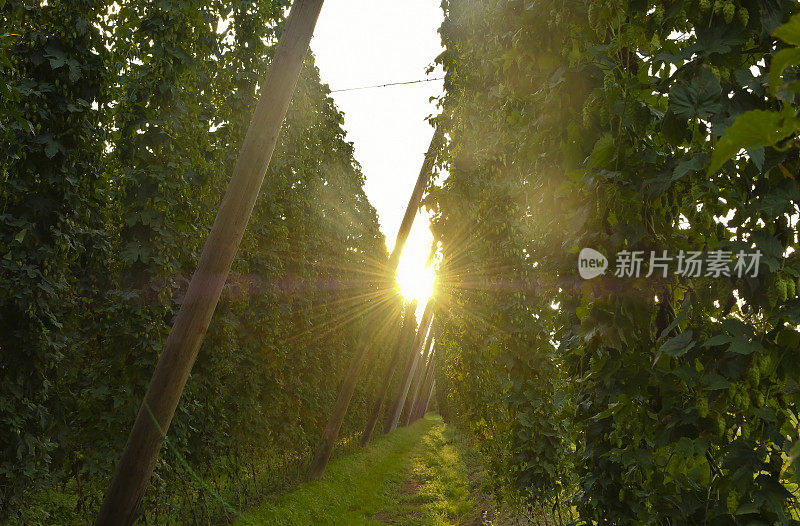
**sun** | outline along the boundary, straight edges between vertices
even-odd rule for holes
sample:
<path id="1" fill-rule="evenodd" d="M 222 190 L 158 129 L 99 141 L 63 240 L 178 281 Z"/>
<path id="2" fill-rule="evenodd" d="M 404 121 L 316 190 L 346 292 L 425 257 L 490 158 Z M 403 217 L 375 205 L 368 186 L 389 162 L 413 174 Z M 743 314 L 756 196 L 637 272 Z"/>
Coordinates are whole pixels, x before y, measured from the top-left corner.
<path id="1" fill-rule="evenodd" d="M 425 266 L 425 258 L 421 262 L 417 261 L 410 262 L 404 266 L 402 258 L 398 267 L 397 276 L 397 282 L 401 293 L 406 301 L 417 300 L 419 305 L 425 305 L 433 292 L 435 277 L 434 270 L 429 266 Z"/>
<path id="2" fill-rule="evenodd" d="M 417 300 L 419 306 L 424 306 L 433 293 L 435 277 L 435 271 L 432 265 L 427 264 L 433 237 L 426 223 L 424 215 L 420 214 L 414 224 L 404 248 L 399 262 L 396 276 L 398 288 L 406 301 Z"/>

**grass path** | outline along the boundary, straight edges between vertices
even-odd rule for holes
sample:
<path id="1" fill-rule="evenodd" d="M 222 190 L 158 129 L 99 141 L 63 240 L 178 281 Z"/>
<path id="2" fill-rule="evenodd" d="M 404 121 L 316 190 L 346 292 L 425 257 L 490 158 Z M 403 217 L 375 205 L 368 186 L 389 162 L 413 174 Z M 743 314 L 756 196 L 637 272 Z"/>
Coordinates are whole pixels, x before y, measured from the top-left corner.
<path id="1" fill-rule="evenodd" d="M 468 471 L 462 452 L 453 440 L 454 432 L 436 415 L 431 414 L 411 425 L 380 438 L 363 451 L 332 461 L 323 480 L 304 483 L 295 490 L 259 507 L 246 515 L 246 519 L 235 524 L 280 525 L 373 525 L 388 524 L 413 525 L 456 525 L 477 524 L 468 477 Z"/>

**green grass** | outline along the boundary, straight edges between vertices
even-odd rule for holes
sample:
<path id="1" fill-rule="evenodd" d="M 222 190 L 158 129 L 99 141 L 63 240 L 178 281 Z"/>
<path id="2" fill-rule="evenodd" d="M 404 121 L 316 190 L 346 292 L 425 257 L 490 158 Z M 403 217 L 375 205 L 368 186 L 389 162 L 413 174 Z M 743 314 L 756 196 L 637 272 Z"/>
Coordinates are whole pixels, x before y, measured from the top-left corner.
<path id="1" fill-rule="evenodd" d="M 468 472 L 462 453 L 453 441 L 454 431 L 446 426 L 439 416 L 430 414 L 411 426 L 403 428 L 381 438 L 363 451 L 332 461 L 323 480 L 304 483 L 295 490 L 261 506 L 246 515 L 246 519 L 236 524 L 302 525 L 321 524 L 356 525 L 402 524 L 410 526 L 463 524 L 471 517 L 474 507 L 470 494 Z"/>

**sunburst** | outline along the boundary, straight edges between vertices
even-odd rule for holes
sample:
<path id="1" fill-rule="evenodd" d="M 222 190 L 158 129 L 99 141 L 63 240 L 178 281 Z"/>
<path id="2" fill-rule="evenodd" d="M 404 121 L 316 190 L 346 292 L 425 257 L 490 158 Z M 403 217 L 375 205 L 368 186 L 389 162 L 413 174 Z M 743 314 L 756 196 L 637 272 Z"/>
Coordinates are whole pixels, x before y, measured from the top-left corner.
<path id="1" fill-rule="evenodd" d="M 417 218 L 404 248 L 397 270 L 397 284 L 400 291 L 406 301 L 416 300 L 420 306 L 424 306 L 434 291 L 435 271 L 432 265 L 427 262 L 433 237 L 423 214 L 419 214 L 423 217 Z"/>

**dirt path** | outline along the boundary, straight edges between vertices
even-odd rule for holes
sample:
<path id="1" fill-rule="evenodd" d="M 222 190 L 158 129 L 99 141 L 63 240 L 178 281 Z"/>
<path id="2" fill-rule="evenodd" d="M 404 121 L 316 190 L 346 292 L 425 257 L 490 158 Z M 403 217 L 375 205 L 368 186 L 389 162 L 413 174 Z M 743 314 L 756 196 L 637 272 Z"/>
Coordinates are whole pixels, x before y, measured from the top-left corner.
<path id="1" fill-rule="evenodd" d="M 444 423 L 439 416 L 430 414 L 413 425 L 381 438 L 364 450 L 332 462 L 323 480 L 303 484 L 295 490 L 259 507 L 236 524 L 271 524 L 298 525 L 323 524 L 350 525 L 466 525 L 481 524 L 480 515 L 471 492 L 470 474 L 465 457 L 464 447 L 456 438 L 455 432 Z"/>

